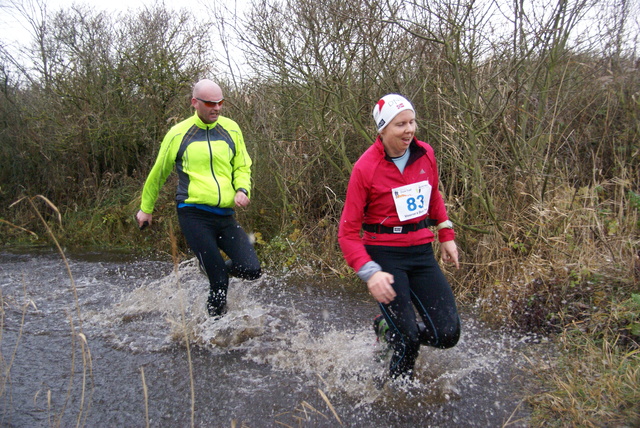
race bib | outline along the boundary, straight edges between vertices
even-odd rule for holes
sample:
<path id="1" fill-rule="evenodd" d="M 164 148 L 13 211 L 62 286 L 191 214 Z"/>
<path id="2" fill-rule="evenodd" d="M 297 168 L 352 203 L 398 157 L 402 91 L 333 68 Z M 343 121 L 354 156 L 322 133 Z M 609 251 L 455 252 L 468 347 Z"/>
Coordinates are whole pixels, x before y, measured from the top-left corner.
<path id="1" fill-rule="evenodd" d="M 426 181 L 423 181 L 392 189 L 392 194 L 398 216 L 401 221 L 406 221 L 426 214 L 428 210 L 432 186 Z"/>

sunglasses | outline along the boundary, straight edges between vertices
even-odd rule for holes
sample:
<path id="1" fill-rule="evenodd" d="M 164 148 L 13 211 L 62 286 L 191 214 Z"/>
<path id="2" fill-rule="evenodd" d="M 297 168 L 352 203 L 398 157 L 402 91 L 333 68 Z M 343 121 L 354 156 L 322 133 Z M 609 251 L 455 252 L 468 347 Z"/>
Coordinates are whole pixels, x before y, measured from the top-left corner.
<path id="1" fill-rule="evenodd" d="M 195 97 L 195 99 L 201 102 L 207 107 L 214 107 L 218 105 L 222 105 L 224 101 L 224 99 L 222 99 L 218 101 L 210 101 Z"/>

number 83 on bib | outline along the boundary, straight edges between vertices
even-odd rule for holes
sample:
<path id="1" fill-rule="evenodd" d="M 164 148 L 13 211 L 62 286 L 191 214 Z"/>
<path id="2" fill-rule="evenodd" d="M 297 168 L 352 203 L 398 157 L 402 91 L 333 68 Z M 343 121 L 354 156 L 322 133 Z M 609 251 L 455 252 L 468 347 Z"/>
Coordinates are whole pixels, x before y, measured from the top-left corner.
<path id="1" fill-rule="evenodd" d="M 428 181 L 423 181 L 395 188 L 391 190 L 397 213 L 400 221 L 405 221 L 425 215 L 428 211 L 429 204 L 432 188 Z"/>

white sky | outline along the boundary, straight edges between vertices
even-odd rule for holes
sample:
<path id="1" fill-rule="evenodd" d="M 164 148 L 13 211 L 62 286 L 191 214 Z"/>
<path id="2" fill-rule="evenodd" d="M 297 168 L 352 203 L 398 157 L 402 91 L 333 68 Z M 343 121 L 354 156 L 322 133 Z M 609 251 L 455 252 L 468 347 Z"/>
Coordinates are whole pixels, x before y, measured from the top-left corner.
<path id="1" fill-rule="evenodd" d="M 21 1 L 19 0 L 0 0 L 0 38 L 4 43 L 18 42 L 29 36 L 29 31 L 20 20 L 18 12 L 12 10 L 12 3 Z M 143 6 L 146 4 L 153 4 L 153 1 L 143 0 L 82 0 L 76 1 L 54 0 L 44 0 L 48 13 L 52 13 L 62 8 L 70 6 L 73 4 L 84 4 L 92 6 L 97 10 L 120 11 L 125 11 L 129 8 L 135 8 Z"/>
<path id="2" fill-rule="evenodd" d="M 132 9 L 136 10 L 146 6 L 151 6 L 158 2 L 163 3 L 169 8 L 186 8 L 193 12 L 195 16 L 210 16 L 210 9 L 214 7 L 237 8 L 241 10 L 251 3 L 251 0 L 192 0 L 188 1 L 180 0 L 0 0 L 0 45 L 4 45 L 10 52 L 18 45 L 24 46 L 30 43 L 31 39 L 30 30 L 18 21 L 19 14 L 11 11 L 11 5 L 15 3 L 31 3 L 44 2 L 47 6 L 47 10 L 52 13 L 62 8 L 68 8 L 74 4 L 90 6 L 99 11 L 104 10 L 122 12 Z M 637 38 L 629 41 L 634 48 L 638 49 L 640 45 L 640 0 L 631 0 L 631 21 L 627 30 Z M 608 0 L 601 0 L 605 5 Z M 597 9 L 590 11 L 597 14 Z M 538 0 L 530 0 L 535 2 Z"/>
<path id="3" fill-rule="evenodd" d="M 163 3 L 169 8 L 181 9 L 186 8 L 198 15 L 198 9 L 205 9 L 215 5 L 223 5 L 228 8 L 234 6 L 241 7 L 251 0 L 193 0 L 186 2 L 182 0 L 87 0 L 0 0 L 0 39 L 4 45 L 13 46 L 17 44 L 25 45 L 30 35 L 30 31 L 19 19 L 19 14 L 11 9 L 13 3 L 30 2 L 34 4 L 39 1 L 45 4 L 49 14 L 53 13 L 62 8 L 67 8 L 73 5 L 87 5 L 98 11 L 104 11 L 125 12 L 131 9 L 136 10 L 146 6 L 153 6 L 156 2 Z"/>

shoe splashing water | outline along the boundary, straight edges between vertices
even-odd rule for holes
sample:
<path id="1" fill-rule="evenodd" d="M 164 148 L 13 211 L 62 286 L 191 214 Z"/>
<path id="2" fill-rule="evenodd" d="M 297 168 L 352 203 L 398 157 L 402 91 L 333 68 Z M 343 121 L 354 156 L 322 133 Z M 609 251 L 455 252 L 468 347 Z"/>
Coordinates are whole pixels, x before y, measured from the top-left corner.
<path id="1" fill-rule="evenodd" d="M 373 321 L 373 325 L 374 331 L 376 335 L 376 340 L 380 345 L 380 349 L 377 355 L 378 360 L 385 360 L 389 355 L 391 350 L 390 335 L 389 327 L 387 322 L 383 315 L 380 314 L 375 317 Z"/>

